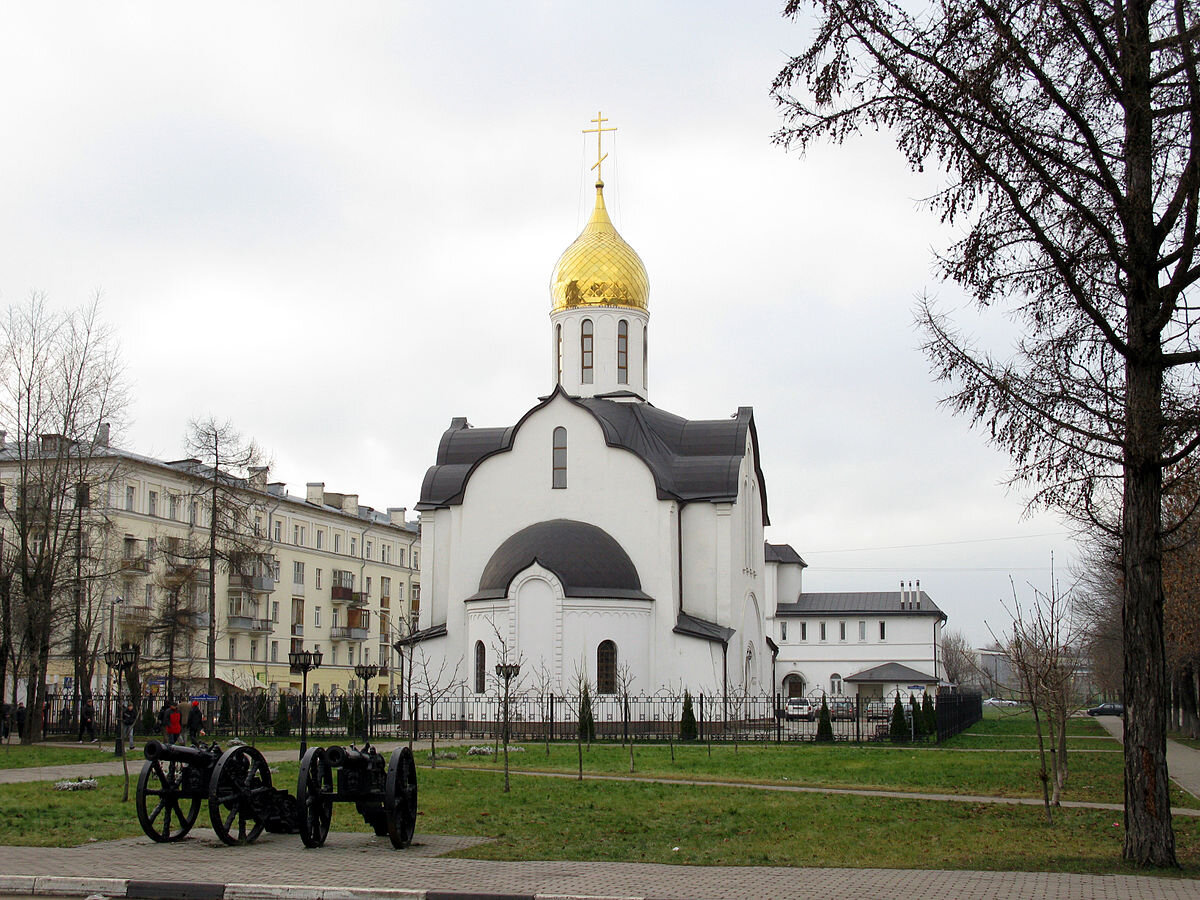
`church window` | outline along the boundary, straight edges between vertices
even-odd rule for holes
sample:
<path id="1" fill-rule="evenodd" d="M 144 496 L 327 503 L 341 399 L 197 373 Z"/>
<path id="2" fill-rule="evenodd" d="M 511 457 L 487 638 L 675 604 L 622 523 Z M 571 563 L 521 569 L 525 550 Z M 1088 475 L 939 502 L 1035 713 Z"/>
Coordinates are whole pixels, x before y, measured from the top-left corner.
<path id="1" fill-rule="evenodd" d="M 819 623 L 819 639 L 824 642 L 827 638 L 826 629 L 826 622 L 823 621 Z"/>
<path id="2" fill-rule="evenodd" d="M 557 379 L 556 383 L 561 384 L 562 380 L 562 324 L 556 325 L 556 349 L 557 371 Z"/>
<path id="3" fill-rule="evenodd" d="M 839 640 L 844 642 L 846 639 L 846 623 L 842 620 L 839 624 Z"/>
<path id="4" fill-rule="evenodd" d="M 581 332 L 581 382 L 585 384 L 593 384 L 593 323 L 589 318 L 582 321 Z"/>
<path id="5" fill-rule="evenodd" d="M 567 430 L 562 427 L 556 427 L 553 432 L 552 469 L 552 489 L 567 488 Z"/>
<path id="6" fill-rule="evenodd" d="M 618 324 L 617 353 L 617 380 L 619 384 L 628 384 L 628 321 L 620 320 Z"/>
<path id="7" fill-rule="evenodd" d="M 800 641 L 807 641 L 807 622 L 800 622 Z"/>
<path id="8" fill-rule="evenodd" d="M 780 637 L 783 642 L 787 640 L 788 627 L 788 623 L 785 621 L 780 621 Z"/>
<path id="9" fill-rule="evenodd" d="M 597 692 L 601 694 L 612 694 L 616 692 L 617 655 L 616 644 L 610 640 L 605 640 L 599 644 L 597 651 Z"/>
<path id="10" fill-rule="evenodd" d="M 866 641 L 866 621 L 860 620 L 858 624 L 858 639 L 861 643 L 861 641 Z"/>
<path id="11" fill-rule="evenodd" d="M 647 390 L 648 356 L 648 326 L 643 326 L 643 333 L 642 341 L 643 359 L 642 372 L 643 376 L 643 390 Z"/>
<path id="12" fill-rule="evenodd" d="M 476 693 L 484 693 L 486 689 L 486 653 L 484 645 L 482 641 L 477 641 L 475 647 L 475 662 L 474 689 Z"/>
<path id="13" fill-rule="evenodd" d="M 833 673 L 830 680 L 831 690 L 831 694 L 835 696 L 841 696 L 843 692 L 843 686 L 842 677 L 837 673 Z"/>
<path id="14" fill-rule="evenodd" d="M 882 641 L 886 640 L 886 622 L 882 620 L 879 623 L 879 639 Z"/>

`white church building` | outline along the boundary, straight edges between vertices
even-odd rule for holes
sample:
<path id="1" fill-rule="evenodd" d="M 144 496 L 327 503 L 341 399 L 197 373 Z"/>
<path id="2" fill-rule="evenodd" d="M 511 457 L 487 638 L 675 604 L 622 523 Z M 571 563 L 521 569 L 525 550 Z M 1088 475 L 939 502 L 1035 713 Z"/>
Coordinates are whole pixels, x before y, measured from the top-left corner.
<path id="1" fill-rule="evenodd" d="M 405 643 L 463 677 L 469 692 L 486 692 L 503 651 L 529 673 L 544 671 L 555 691 L 566 691 L 582 670 L 601 694 L 614 691 L 619 671 L 629 674 L 634 693 L 687 688 L 695 692 L 885 693 L 898 686 L 937 685 L 937 646 L 945 617 L 925 594 L 802 594 L 802 561 L 791 547 L 764 543 L 769 508 L 752 408 L 709 420 L 687 420 L 652 405 L 648 393 L 648 278 L 641 260 L 614 228 L 605 208 L 602 180 L 597 179 L 595 209 L 580 235 L 561 255 L 551 278 L 549 393 L 512 426 L 484 428 L 455 417 L 444 434 L 421 489 L 422 595 L 415 634 Z"/>

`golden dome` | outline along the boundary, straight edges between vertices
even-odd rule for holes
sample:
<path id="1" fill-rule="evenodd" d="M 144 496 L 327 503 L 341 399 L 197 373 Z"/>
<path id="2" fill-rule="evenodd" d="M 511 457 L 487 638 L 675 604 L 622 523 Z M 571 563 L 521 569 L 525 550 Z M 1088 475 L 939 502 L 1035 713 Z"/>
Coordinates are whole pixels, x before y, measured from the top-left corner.
<path id="1" fill-rule="evenodd" d="M 608 216 L 603 199 L 603 182 L 598 182 L 595 208 L 589 221 L 578 237 L 560 256 L 551 278 L 552 312 L 583 306 L 611 306 L 647 310 L 649 285 L 646 270 L 639 256 L 619 235 Z"/>

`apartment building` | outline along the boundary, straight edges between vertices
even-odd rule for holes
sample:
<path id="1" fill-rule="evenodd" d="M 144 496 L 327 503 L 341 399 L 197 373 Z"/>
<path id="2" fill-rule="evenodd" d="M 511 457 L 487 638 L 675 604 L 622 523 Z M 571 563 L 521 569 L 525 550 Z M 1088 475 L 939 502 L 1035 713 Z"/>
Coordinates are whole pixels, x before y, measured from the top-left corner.
<path id="1" fill-rule="evenodd" d="M 248 479 L 223 478 L 241 502 L 248 552 L 230 562 L 218 560 L 215 572 L 217 689 L 301 689 L 301 676 L 290 672 L 289 651 L 321 649 L 322 666 L 308 674 L 309 689 L 346 689 L 356 684 L 355 663 L 394 664 L 392 645 L 412 623 L 420 603 L 420 544 L 418 523 L 406 521 L 406 508 L 393 507 L 381 512 L 360 502 L 357 494 L 327 492 L 323 483 L 309 483 L 303 496 L 289 494 L 282 482 L 270 482 L 267 467 L 251 469 Z M 148 689 L 163 691 L 169 681 L 176 694 L 201 691 L 207 686 L 209 625 L 209 493 L 212 470 L 195 459 L 164 461 L 109 447 L 103 455 L 104 483 L 91 485 L 79 519 L 83 532 L 81 559 L 70 564 L 85 572 L 82 604 L 90 631 L 86 645 L 100 650 L 92 681 L 93 690 L 104 691 L 108 677 L 102 659 L 104 649 L 129 641 L 141 645 L 141 676 Z M 67 641 L 58 644 L 47 674 L 49 693 L 71 692 L 74 668 Z M 0 490 L 17 482 L 17 465 L 0 440 Z"/>

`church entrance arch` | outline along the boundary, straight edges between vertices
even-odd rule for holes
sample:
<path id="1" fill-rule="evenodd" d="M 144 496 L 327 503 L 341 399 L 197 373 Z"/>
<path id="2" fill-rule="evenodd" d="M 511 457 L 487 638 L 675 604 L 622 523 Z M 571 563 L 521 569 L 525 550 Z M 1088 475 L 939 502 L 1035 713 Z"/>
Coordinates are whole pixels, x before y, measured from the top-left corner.
<path id="1" fill-rule="evenodd" d="M 795 697 L 803 697 L 805 692 L 806 683 L 802 675 L 794 673 L 785 677 L 782 684 L 783 692 L 784 696 L 788 698 Z"/>

